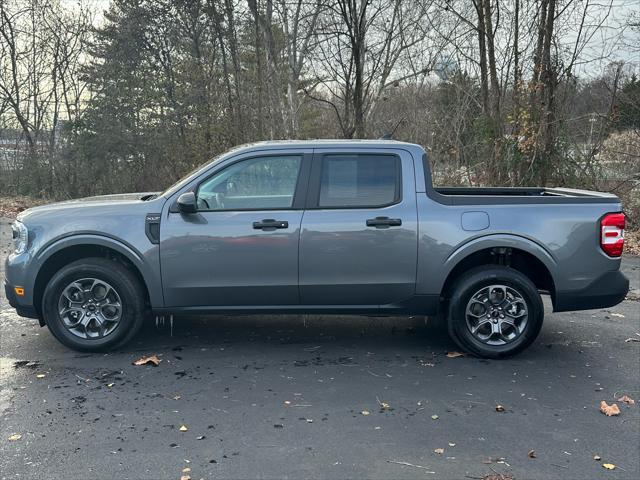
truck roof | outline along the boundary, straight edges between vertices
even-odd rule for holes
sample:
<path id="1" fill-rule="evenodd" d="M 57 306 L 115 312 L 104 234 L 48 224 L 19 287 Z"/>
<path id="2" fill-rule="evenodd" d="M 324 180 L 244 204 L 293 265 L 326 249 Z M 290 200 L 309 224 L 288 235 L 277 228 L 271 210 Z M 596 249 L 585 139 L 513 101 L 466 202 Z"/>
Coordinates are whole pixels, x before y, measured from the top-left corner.
<path id="1" fill-rule="evenodd" d="M 314 139 L 310 140 L 274 140 L 254 142 L 237 146 L 234 150 L 240 150 L 256 148 L 289 148 L 294 147 L 309 148 L 320 147 L 324 148 L 331 147 L 355 147 L 372 146 L 386 148 L 396 148 L 400 146 L 409 147 L 417 147 L 422 149 L 421 145 L 389 139 L 377 139 L 373 140 L 367 139 Z"/>

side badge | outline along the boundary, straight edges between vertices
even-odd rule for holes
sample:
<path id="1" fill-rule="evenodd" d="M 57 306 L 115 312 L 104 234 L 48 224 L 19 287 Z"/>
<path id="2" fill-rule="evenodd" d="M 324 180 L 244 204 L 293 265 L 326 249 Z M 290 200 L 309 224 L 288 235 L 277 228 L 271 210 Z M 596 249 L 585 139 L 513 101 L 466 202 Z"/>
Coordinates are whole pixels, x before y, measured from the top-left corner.
<path id="1" fill-rule="evenodd" d="M 157 213 L 150 213 L 146 215 L 145 222 L 145 233 L 148 238 L 152 244 L 159 244 L 160 236 L 160 224 L 161 214 Z"/>

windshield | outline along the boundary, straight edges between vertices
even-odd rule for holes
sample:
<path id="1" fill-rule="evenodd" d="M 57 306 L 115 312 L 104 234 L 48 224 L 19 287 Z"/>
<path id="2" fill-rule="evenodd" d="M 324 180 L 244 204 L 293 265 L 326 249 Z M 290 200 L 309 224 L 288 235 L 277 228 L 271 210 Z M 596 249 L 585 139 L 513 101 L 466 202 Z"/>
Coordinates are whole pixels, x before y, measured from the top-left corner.
<path id="1" fill-rule="evenodd" d="M 222 155 L 218 155 L 211 160 L 199 165 L 190 171 L 176 182 L 170 186 L 161 193 L 161 196 L 167 196 L 176 190 L 180 188 L 186 183 L 188 179 L 198 172 L 206 168 L 213 163 L 219 160 Z"/>

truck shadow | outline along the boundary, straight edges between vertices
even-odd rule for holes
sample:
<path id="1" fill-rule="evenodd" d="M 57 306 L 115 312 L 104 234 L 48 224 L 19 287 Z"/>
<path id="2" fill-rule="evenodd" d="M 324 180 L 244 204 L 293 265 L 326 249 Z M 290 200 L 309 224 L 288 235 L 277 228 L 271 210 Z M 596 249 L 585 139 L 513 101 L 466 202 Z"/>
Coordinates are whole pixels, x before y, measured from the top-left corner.
<path id="1" fill-rule="evenodd" d="M 342 347 L 349 345 L 384 344 L 393 345 L 399 348 L 403 344 L 410 349 L 418 347 L 440 353 L 457 348 L 448 337 L 444 326 L 424 317 L 382 317 L 303 315 L 226 315 L 199 317 L 174 317 L 172 323 L 169 317 L 148 320 L 135 339 L 122 349 L 131 351 L 166 350 L 177 346 L 204 347 L 223 347 L 227 345 L 259 345 L 265 349 L 285 345 L 305 345 L 310 348 L 319 345 Z"/>

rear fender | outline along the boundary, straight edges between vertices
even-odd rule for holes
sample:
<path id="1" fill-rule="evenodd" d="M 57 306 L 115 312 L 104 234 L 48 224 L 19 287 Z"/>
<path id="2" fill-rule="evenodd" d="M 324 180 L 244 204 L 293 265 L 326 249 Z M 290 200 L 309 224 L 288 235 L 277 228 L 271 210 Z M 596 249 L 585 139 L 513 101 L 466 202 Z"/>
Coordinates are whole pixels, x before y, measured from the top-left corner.
<path id="1" fill-rule="evenodd" d="M 475 238 L 457 247 L 445 261 L 441 269 L 442 274 L 437 277 L 441 283 L 437 286 L 437 291 L 441 291 L 449 275 L 458 264 L 466 258 L 475 253 L 480 251 L 498 247 L 504 247 L 522 250 L 534 256 L 543 263 L 551 275 L 552 279 L 556 280 L 558 266 L 557 262 L 550 252 L 541 245 L 530 239 L 521 236 L 510 234 L 491 234 Z"/>

